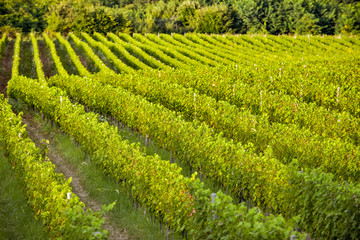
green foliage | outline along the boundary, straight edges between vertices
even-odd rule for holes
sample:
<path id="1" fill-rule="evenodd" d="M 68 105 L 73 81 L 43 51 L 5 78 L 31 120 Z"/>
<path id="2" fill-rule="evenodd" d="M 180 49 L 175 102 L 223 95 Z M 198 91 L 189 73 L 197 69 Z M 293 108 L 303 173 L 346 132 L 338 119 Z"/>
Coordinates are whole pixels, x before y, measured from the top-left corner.
<path id="1" fill-rule="evenodd" d="M 6 45 L 7 39 L 7 35 L 8 34 L 4 33 L 1 38 L 0 41 L 0 55 L 2 54 L 3 50 Z"/>
<path id="2" fill-rule="evenodd" d="M 82 35 L 86 40 L 89 44 L 91 46 L 95 48 L 99 48 L 117 69 L 122 73 L 130 73 L 134 71 L 133 68 L 132 68 L 128 66 L 118 59 L 116 55 L 104 44 L 100 42 L 98 42 L 91 38 L 88 34 L 84 33 L 82 33 Z M 103 64 L 100 59 L 96 58 L 94 53 L 89 47 L 86 43 L 75 40 L 75 42 L 76 42 L 81 45 L 86 52 L 87 54 L 99 67 L 102 71 L 102 69 Z M 73 34 L 69 35 L 74 39 L 76 38 Z M 109 69 L 105 69 L 105 71 L 107 70 Z"/>
<path id="3" fill-rule="evenodd" d="M 33 80 L 24 78 L 13 78 L 9 84 L 9 95 L 22 99 L 41 110 L 48 117 L 59 123 L 62 129 L 70 134 L 79 142 L 86 152 L 92 155 L 92 160 L 98 163 L 104 171 L 123 183 L 131 192 L 135 199 L 152 210 L 171 227 L 178 232 L 192 229 L 189 223 L 193 207 L 193 197 L 190 193 L 191 183 L 195 180 L 195 176 L 188 178 L 182 176 L 180 168 L 176 165 L 162 160 L 157 156 L 145 156 L 135 145 L 129 145 L 126 141 L 122 141 L 115 128 L 109 127 L 108 123 L 98 123 L 98 116 L 92 113 L 86 113 L 83 107 L 78 105 L 73 105 L 63 92 L 55 88 L 50 88 Z M 276 220 L 276 223 L 270 223 L 269 227 L 284 235 L 289 235 L 288 227 L 284 225 L 282 220 Z M 214 206 L 221 212 L 223 207 L 231 208 L 231 198 L 226 198 L 223 203 L 221 198 L 218 206 Z M 72 77 L 56 77 L 52 78 L 65 83 L 76 83 L 70 79 L 82 81 L 82 78 Z M 135 107 L 140 102 L 130 95 L 127 101 L 122 100 L 131 108 Z M 114 95 L 100 89 L 105 96 L 111 96 L 120 100 L 116 94 L 121 94 L 121 89 L 115 89 Z M 74 222 L 77 218 L 77 210 L 76 208 L 66 215 Z M 102 106 L 101 99 L 95 99 L 86 94 L 82 97 L 89 97 L 96 106 L 99 102 Z M 262 231 L 266 236 L 274 231 L 267 231 L 265 227 Z M 208 208 L 206 215 L 212 214 L 212 210 Z M 77 237 L 78 232 L 74 230 L 72 234 Z M 99 89 L 94 81 L 91 85 Z M 71 229 L 71 225 L 65 225 L 66 229 Z M 138 119 L 133 113 L 131 119 Z M 88 84 L 81 84 L 81 89 Z M 249 233 L 254 232 L 254 229 L 249 229 Z M 278 219 L 273 216 L 268 219 Z M 63 97 L 59 102 L 59 95 Z M 112 87 L 106 87 L 111 91 Z M 96 221 L 92 220 L 94 226 Z M 85 221 L 88 218 L 82 217 Z M 118 171 L 119 167 L 123 171 Z M 239 233 L 235 232 L 235 236 Z"/>
<path id="4" fill-rule="evenodd" d="M 215 6 L 204 7 L 196 11 L 196 14 L 192 23 L 195 28 L 195 32 L 208 33 L 223 33 L 231 31 L 230 27 L 233 23 L 227 7 L 224 5 L 217 5 L 219 6 L 213 5 Z"/>
<path id="5" fill-rule="evenodd" d="M 22 32 L 22 29 L 20 28 L 15 28 L 7 25 L 5 26 L 1 26 L 0 29 L 0 34 L 4 34 L 8 36 L 10 38 L 16 38 L 16 34 Z"/>
<path id="6" fill-rule="evenodd" d="M 104 222 L 102 216 L 104 212 L 94 213 L 89 209 L 84 211 L 85 204 L 81 202 L 77 196 L 73 195 L 70 200 L 66 198 L 68 193 L 72 193 L 70 185 L 71 179 L 65 180 L 63 175 L 55 172 L 55 166 L 46 158 L 42 158 L 41 152 L 29 138 L 26 132 L 25 126 L 21 124 L 21 115 L 17 116 L 12 112 L 11 107 L 5 100 L 2 94 L 0 97 L 0 119 L 2 123 L 0 127 L 0 138 L 2 147 L 6 155 L 13 166 L 19 179 L 22 183 L 28 202 L 32 207 L 36 217 L 42 221 L 51 238 L 82 239 L 104 239 L 108 238 L 108 232 L 102 229 Z M 94 236 L 94 232 L 99 232 L 99 236 Z"/>
<path id="7" fill-rule="evenodd" d="M 104 9 L 97 10 L 89 9 L 80 10 L 80 11 L 76 13 L 81 17 L 76 18 L 74 21 L 73 29 L 78 32 L 94 33 L 95 32 L 103 33 L 121 31 L 121 27 L 118 22 L 116 22 L 114 17 L 107 13 L 106 13 Z"/>
<path id="8" fill-rule="evenodd" d="M 42 33 L 44 34 L 42 35 L 49 49 L 50 49 L 51 55 L 57 69 L 57 71 L 59 75 L 68 75 L 67 71 L 64 68 L 60 58 L 57 54 L 55 45 L 53 42 L 46 33 Z"/>
<path id="9" fill-rule="evenodd" d="M 29 236 L 35 236 L 39 240 L 49 239 L 45 231 L 44 226 L 40 221 L 36 220 L 31 207 L 28 205 L 21 182 L 16 177 L 15 172 L 7 158 L 4 157 L 2 150 L 0 146 L 0 201 L 2 204 L 0 211 L 0 239 L 28 239 Z"/>
<path id="10" fill-rule="evenodd" d="M 46 19 L 47 21 L 48 27 L 47 25 L 47 30 L 55 32 L 68 33 L 66 32 L 72 31 L 74 22 L 77 17 L 77 13 L 70 3 L 63 1 L 56 5 L 52 5 L 49 9 L 50 11 Z"/>
<path id="11" fill-rule="evenodd" d="M 131 29 L 131 24 L 126 18 L 122 12 L 113 10 L 107 8 L 101 7 L 97 7 L 89 5 L 80 5 L 76 7 L 69 2 L 62 2 L 58 5 L 52 6 L 50 14 L 47 18 L 48 24 L 48 28 L 50 31 L 61 32 L 68 32 L 72 31 L 81 32 L 92 33 L 97 32 L 101 33 L 114 32 L 129 32 Z"/>
<path id="12" fill-rule="evenodd" d="M 82 64 L 79 58 L 76 54 L 74 50 L 71 46 L 69 42 L 59 33 L 56 34 L 56 35 L 59 42 L 64 46 L 68 53 L 72 62 L 75 66 L 77 70 L 81 76 L 89 76 L 90 74 L 90 73 Z M 66 75 L 68 74 L 60 73 L 60 75 Z M 57 66 L 58 70 L 62 67 L 59 67 Z"/>
<path id="13" fill-rule="evenodd" d="M 341 8 L 340 17 L 339 17 L 335 27 L 336 27 L 336 33 L 343 34 L 359 34 L 360 32 L 360 2 L 355 3 L 351 4 L 345 5 L 347 4 L 341 4 Z"/>
<path id="14" fill-rule="evenodd" d="M 183 1 L 178 7 L 176 11 L 177 11 L 177 15 L 178 19 L 184 26 L 188 26 L 191 25 L 194 20 L 195 14 L 197 9 L 200 7 L 198 3 L 194 1 L 186 0 L 187 1 Z"/>
<path id="15" fill-rule="evenodd" d="M 178 31 L 178 22 L 175 20 L 176 10 L 179 4 L 179 0 L 174 0 L 167 2 L 161 0 L 156 3 L 146 5 L 146 7 L 144 10 L 144 15 L 140 21 L 144 22 L 144 27 L 142 32 L 166 32 L 170 33 L 171 32 Z M 140 19 L 133 19 L 134 21 L 138 21 Z"/>
<path id="16" fill-rule="evenodd" d="M 21 38 L 21 34 L 19 33 L 17 33 L 14 48 L 14 55 L 12 69 L 12 78 L 17 77 L 19 76 L 19 72 L 20 56 L 20 52 Z"/>
<path id="17" fill-rule="evenodd" d="M 33 48 L 34 61 L 35 63 L 37 75 L 37 79 L 41 82 L 45 82 L 45 75 L 43 71 L 43 67 L 42 62 L 40 58 L 40 54 L 39 49 L 38 47 L 36 38 L 34 33 L 31 33 L 30 36 Z"/>
<path id="18" fill-rule="evenodd" d="M 296 172 L 292 178 L 292 184 L 299 186 L 297 190 L 291 191 L 288 197 L 291 199 L 291 211 L 299 213 L 299 226 L 306 231 L 313 232 L 312 238 L 333 239 L 359 239 L 360 235 L 360 214 L 358 210 L 360 206 L 360 188 L 359 184 L 339 183 L 334 181 L 332 174 L 324 174 L 317 170 L 307 170 L 303 173 Z"/>
<path id="19" fill-rule="evenodd" d="M 193 228 L 189 235 L 196 239 L 275 239 L 287 239 L 291 234 L 298 239 L 305 239 L 305 235 L 294 231 L 292 227 L 295 220 L 286 220 L 281 216 L 275 217 L 272 215 L 266 216 L 257 208 L 248 209 L 244 202 L 238 205 L 234 205 L 231 198 L 220 191 L 213 196 L 209 190 L 205 190 L 199 182 L 194 182 L 195 198 L 194 208 L 190 224 L 193 224 Z M 277 230 L 274 226 L 280 227 Z"/>
<path id="20" fill-rule="evenodd" d="M 240 33 L 300 34 L 333 34 L 337 33 L 350 34 L 355 34 L 359 31 L 360 19 L 360 2 L 329 0 L 227 0 L 223 1 L 215 0 L 202 0 L 198 1 L 186 0 L 161 0 L 157 1 L 139 0 L 128 0 L 124 1 L 112 0 L 74 1 L 67 0 L 49 1 L 31 1 L 20 0 L 16 1 L 0 1 L 0 19 L 3 25 L 7 25 L 22 32 L 28 33 L 32 31 L 41 32 L 45 29 L 56 32 L 66 33 L 74 31 L 91 33 L 98 32 L 104 34 L 108 32 L 129 32 L 153 33 L 160 32 L 164 33 L 197 31 L 203 33 L 223 33 L 227 32 Z"/>
<path id="21" fill-rule="evenodd" d="M 110 33 L 109 32 L 107 36 L 112 40 L 112 41 L 116 43 L 116 45 L 124 47 L 128 52 L 133 54 L 142 60 L 142 62 L 148 65 L 153 68 L 158 69 L 169 69 L 170 67 L 162 62 L 159 61 L 148 55 L 146 51 L 144 51 L 139 47 L 135 45 L 122 40 L 114 34 Z"/>
<path id="22" fill-rule="evenodd" d="M 341 12 L 344 12 L 343 18 L 353 23 L 357 17 L 356 16 L 354 4 L 345 4 L 343 3 L 339 5 L 338 1 L 316 0 L 311 1 L 307 0 L 303 0 L 299 1 L 295 0 L 268 0 L 264 1 L 256 0 L 235 0 L 234 4 L 239 12 L 241 18 L 245 26 L 245 32 L 258 33 L 284 34 L 288 33 L 307 34 L 334 34 L 336 25 L 344 21 L 339 17 Z M 338 26 L 338 28 L 343 28 L 344 24 L 339 24 L 343 27 Z M 346 26 L 351 29 L 351 24 Z"/>
<path id="23" fill-rule="evenodd" d="M 109 126 L 107 122 L 98 123 L 98 115 L 86 112 L 82 106 L 71 103 L 64 93 L 57 88 L 48 88 L 45 82 L 40 83 L 26 78 L 13 78 L 9 84 L 9 95 L 23 99 L 60 125 L 62 129 L 71 135 L 103 170 L 121 182 L 138 202 L 152 210 L 161 219 L 178 232 L 186 230 L 196 238 L 268 238 L 285 238 L 292 234 L 293 224 L 297 220 L 301 229 L 319 238 L 340 238 L 349 239 L 358 237 L 358 201 L 354 200 L 358 195 L 359 187 L 356 183 L 360 177 L 359 153 L 358 90 L 360 85 L 355 70 L 359 62 L 358 57 L 348 57 L 359 52 L 358 40 L 353 37 L 271 36 L 241 36 L 190 34 L 155 35 L 127 34 L 107 34 L 116 44 L 96 32 L 95 36 L 101 41 L 95 41 L 88 33 L 81 33 L 82 41 L 71 32 L 70 37 L 101 70 L 98 74 L 80 73 L 87 78 L 63 74 L 47 79 L 48 83 L 64 90 L 73 100 L 86 104 L 90 109 L 111 117 L 148 136 L 161 146 L 171 151 L 174 156 L 207 177 L 221 184 L 223 189 L 233 196 L 271 212 L 281 213 L 288 218 L 301 215 L 287 222 L 282 217 L 266 216 L 256 208 L 248 209 L 242 204 L 233 206 L 231 198 L 220 193 L 211 204 L 210 192 L 195 183 L 193 178 L 183 178 L 178 167 L 154 156 L 146 156 L 138 147 L 121 140 L 115 128 Z M 140 63 L 128 55 L 126 63 L 119 60 L 109 48 L 118 44 L 142 56 L 148 54 L 147 63 L 157 67 L 159 60 L 177 69 L 162 71 L 136 71 L 132 69 Z M 91 48 L 96 48 L 125 74 L 115 75 Z M 72 57 L 80 65 L 79 59 L 67 41 L 58 34 Z M 217 68 L 204 66 L 216 65 L 221 62 L 225 65 Z M 346 224 L 338 224 L 340 216 Z M 234 64 L 243 64 L 240 69 Z"/>
<path id="24" fill-rule="evenodd" d="M 7 25 L 15 29 L 18 29 L 23 32 L 28 33 L 32 31 L 43 31 L 46 27 L 46 22 L 44 18 L 47 11 L 47 3 L 40 1 L 22 1 L 0 1 L 0 21 L 2 25 Z"/>
<path id="25" fill-rule="evenodd" d="M 73 105 L 63 92 L 55 88 L 50 88 L 35 81 L 27 81 L 31 79 L 17 78 L 9 81 L 9 94 L 14 97 L 18 97 L 23 99 L 40 109 L 47 117 L 52 119 L 59 123 L 62 129 L 72 135 L 83 147 L 86 152 L 92 155 L 92 160 L 98 164 L 106 173 L 110 174 L 119 181 L 131 191 L 132 195 L 138 202 L 152 210 L 160 218 L 166 220 L 168 224 L 176 230 L 181 231 L 186 225 L 187 220 L 186 216 L 190 210 L 192 199 L 188 197 L 186 188 L 192 180 L 188 178 L 184 178 L 180 173 L 181 169 L 175 165 L 171 164 L 167 161 L 163 161 L 157 156 L 146 156 L 135 146 L 129 144 L 121 139 L 115 128 L 109 127 L 108 123 L 98 123 L 98 116 L 93 113 L 86 113 L 83 106 Z M 62 95 L 62 102 L 58 101 Z M 123 171 L 118 171 L 120 167 Z M 109 148 L 112 144 L 113 148 Z"/>
<path id="26" fill-rule="evenodd" d="M 336 139 L 324 139 L 318 135 L 294 125 L 273 122 L 269 124 L 267 116 L 254 115 L 247 109 L 241 109 L 224 101 L 218 102 L 205 94 L 200 94 L 197 90 L 179 85 L 184 79 L 184 75 L 180 77 L 167 71 L 168 77 L 162 77 L 160 82 L 157 72 L 150 77 L 145 76 L 133 72 L 129 75 L 123 74 L 117 76 L 117 82 L 113 81 L 111 77 L 102 77 L 99 81 L 105 84 L 109 84 L 115 87 L 121 87 L 137 95 L 141 95 L 149 101 L 160 104 L 171 110 L 176 111 L 189 121 L 195 119 L 205 122 L 217 132 L 222 133 L 228 138 L 238 142 L 247 143 L 252 142 L 257 150 L 263 152 L 270 146 L 273 150 L 273 156 L 285 163 L 290 163 L 295 157 L 303 167 L 316 167 L 322 165 L 324 170 L 331 172 L 339 178 L 359 180 L 360 176 L 357 161 L 360 154 L 356 146 L 347 141 Z M 241 86 L 236 94 L 242 95 L 247 99 L 261 91 L 259 86 L 254 92 L 247 84 L 236 82 L 232 86 L 228 83 L 233 81 L 227 75 L 222 82 L 218 79 L 216 85 L 229 86 L 225 96 L 234 95 L 234 85 Z M 234 79 L 239 78 L 243 83 L 249 74 L 255 86 L 253 78 L 258 76 L 257 70 L 245 69 L 237 76 L 238 71 L 232 72 Z M 191 76 L 194 82 L 200 81 L 204 85 L 209 84 L 209 88 L 214 87 L 212 82 L 206 83 L 205 77 L 196 70 L 190 70 Z M 209 69 L 215 76 L 224 75 L 232 70 L 228 69 L 222 71 L 219 67 L 219 72 Z M 302 114 L 302 108 L 311 108 L 297 102 L 297 115 Z M 196 92 L 196 109 L 193 104 L 194 94 Z M 265 105 L 266 94 L 264 90 L 262 97 Z M 275 105 L 277 100 L 271 98 L 270 102 Z M 313 121 L 312 115 L 307 121 Z M 293 69 L 297 71 L 301 75 L 300 69 Z M 281 98 L 282 105 L 286 100 Z M 265 90 L 262 82 L 261 89 Z M 288 138 L 281 138 L 284 134 Z M 186 71 L 178 70 L 184 74 Z M 257 98 L 252 104 L 256 104 Z M 143 134 L 151 134 L 149 131 Z M 207 68 L 202 65 L 202 69 Z M 286 77 L 286 81 L 291 80 Z M 190 79 L 185 82 L 190 83 Z M 272 95 L 277 94 L 272 91 Z M 351 157 L 347 155 L 353 153 Z M 322 115 L 318 112 L 318 116 Z"/>

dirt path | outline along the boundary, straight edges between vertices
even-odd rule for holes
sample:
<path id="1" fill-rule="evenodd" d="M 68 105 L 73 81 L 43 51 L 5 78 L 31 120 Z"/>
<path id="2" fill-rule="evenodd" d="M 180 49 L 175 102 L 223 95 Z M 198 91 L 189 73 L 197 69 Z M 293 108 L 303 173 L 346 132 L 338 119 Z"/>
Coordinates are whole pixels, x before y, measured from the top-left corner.
<path id="1" fill-rule="evenodd" d="M 14 41 L 9 41 L 6 45 L 3 50 L 0 66 L 0 93 L 4 94 L 6 98 L 7 94 L 7 84 L 8 82 L 11 78 L 13 59 L 14 49 Z"/>
<path id="2" fill-rule="evenodd" d="M 87 207 L 91 208 L 93 211 L 97 211 L 101 209 L 101 204 L 93 200 L 88 197 L 88 193 L 82 186 L 80 178 L 78 174 L 67 162 L 63 157 L 62 153 L 54 148 L 54 143 L 55 139 L 50 135 L 41 131 L 41 126 L 36 122 L 34 122 L 31 116 L 24 114 L 23 119 L 23 123 L 27 124 L 27 131 L 31 139 L 35 142 L 36 146 L 39 146 L 42 139 L 47 139 L 50 141 L 49 150 L 47 155 L 52 162 L 56 167 L 56 172 L 63 173 L 66 178 L 72 177 L 72 181 L 71 185 L 75 194 L 85 203 Z M 109 221 L 105 215 L 105 223 L 104 228 L 110 232 L 110 239 L 123 240 L 128 239 L 127 235 L 119 232 L 116 228 L 109 224 Z"/>

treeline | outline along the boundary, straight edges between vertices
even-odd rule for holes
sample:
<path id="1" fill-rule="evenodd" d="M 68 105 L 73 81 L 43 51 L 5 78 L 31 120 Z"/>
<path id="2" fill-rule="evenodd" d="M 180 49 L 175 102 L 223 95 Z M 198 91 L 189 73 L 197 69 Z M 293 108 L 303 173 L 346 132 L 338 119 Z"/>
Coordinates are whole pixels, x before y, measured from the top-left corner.
<path id="1" fill-rule="evenodd" d="M 354 0 L 120 0 L 59 0 L 55 1 L 45 0 L 0 0 L 0 31 L 9 33 L 20 32 L 32 32 L 54 31 L 63 33 L 72 32 L 102 33 L 111 32 L 144 33 L 153 32 L 168 33 L 172 32 L 229 33 L 298 34 L 356 34 L 360 32 L 360 0 Z"/>

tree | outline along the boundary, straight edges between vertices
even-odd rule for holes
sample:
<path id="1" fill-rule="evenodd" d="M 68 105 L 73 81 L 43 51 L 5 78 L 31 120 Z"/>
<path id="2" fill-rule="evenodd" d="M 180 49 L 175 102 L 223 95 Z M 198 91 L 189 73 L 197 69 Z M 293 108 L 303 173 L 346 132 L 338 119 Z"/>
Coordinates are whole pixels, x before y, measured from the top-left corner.
<path id="1" fill-rule="evenodd" d="M 232 24 L 232 20 L 229 14 L 227 6 L 223 5 L 214 5 L 212 6 L 206 7 L 196 10 L 196 13 L 193 24 L 196 26 L 195 29 L 196 32 L 205 33 L 223 33 L 231 31 L 230 27 Z"/>

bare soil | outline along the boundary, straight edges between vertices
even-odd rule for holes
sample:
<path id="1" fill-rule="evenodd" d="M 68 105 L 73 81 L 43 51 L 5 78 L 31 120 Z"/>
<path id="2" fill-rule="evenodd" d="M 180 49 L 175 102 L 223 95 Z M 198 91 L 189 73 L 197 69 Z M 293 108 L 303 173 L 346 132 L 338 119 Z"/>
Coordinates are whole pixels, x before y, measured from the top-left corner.
<path id="1" fill-rule="evenodd" d="M 90 208 L 94 211 L 99 211 L 101 208 L 101 204 L 89 198 L 89 194 L 84 188 L 81 183 L 81 179 L 76 170 L 73 169 L 63 156 L 54 146 L 55 140 L 50 134 L 42 132 L 40 124 L 36 122 L 29 115 L 23 114 L 23 121 L 27 126 L 27 131 L 31 139 L 35 142 L 36 146 L 40 147 L 39 146 L 42 139 L 48 139 L 50 142 L 48 151 L 47 156 L 56 167 L 56 171 L 59 173 L 63 173 L 66 178 L 72 177 L 72 182 L 71 184 L 73 192 L 86 204 L 86 206 Z M 109 219 L 105 215 L 105 223 L 104 228 L 110 232 L 110 239 L 123 240 L 128 239 L 127 234 L 123 232 L 119 232 L 117 228 L 113 226 L 109 223 Z"/>
<path id="2" fill-rule="evenodd" d="M 44 41 L 45 40 L 38 40 L 38 45 L 40 56 L 43 66 L 43 70 L 46 78 L 48 78 L 55 75 L 56 73 L 56 71 L 52 65 L 53 63 L 51 56 L 50 51 L 47 47 Z"/>
<path id="3" fill-rule="evenodd" d="M 6 46 L 4 47 L 2 55 L 0 65 L 0 93 L 4 94 L 6 98 L 7 94 L 7 84 L 8 82 L 11 78 L 13 59 L 14 49 L 14 41 L 9 41 L 11 42 L 7 42 Z"/>

